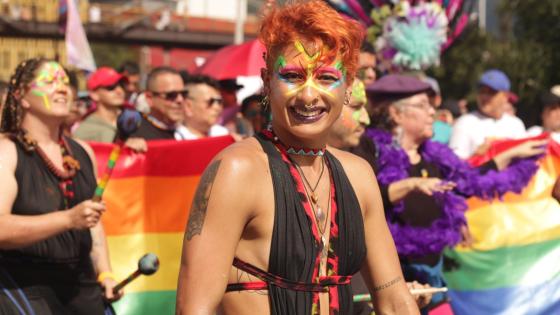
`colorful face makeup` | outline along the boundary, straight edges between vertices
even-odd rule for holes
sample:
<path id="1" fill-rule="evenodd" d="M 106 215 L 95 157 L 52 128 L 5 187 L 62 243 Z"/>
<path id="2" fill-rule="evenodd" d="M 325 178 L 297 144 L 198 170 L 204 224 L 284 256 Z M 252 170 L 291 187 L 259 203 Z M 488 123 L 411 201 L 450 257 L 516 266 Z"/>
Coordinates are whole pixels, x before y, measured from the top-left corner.
<path id="1" fill-rule="evenodd" d="M 355 80 L 352 86 L 352 99 L 348 109 L 352 111 L 351 112 L 352 124 L 349 123 L 347 118 L 343 120 L 344 125 L 350 128 L 354 128 L 361 124 L 369 125 L 370 121 L 369 117 L 366 112 L 364 107 L 367 102 L 364 83 L 358 80 Z"/>
<path id="2" fill-rule="evenodd" d="M 331 98 L 336 98 L 332 91 L 340 86 L 346 79 L 346 72 L 341 62 L 338 61 L 331 65 L 327 66 L 321 65 L 319 61 L 320 52 L 319 51 L 312 55 L 308 52 L 300 41 L 295 41 L 294 45 L 296 49 L 304 58 L 306 64 L 293 65 L 287 64 L 286 58 L 280 54 L 275 64 L 275 70 L 279 79 L 288 84 L 289 90 L 285 93 L 288 98 L 309 87 Z"/>
<path id="3" fill-rule="evenodd" d="M 51 96 L 62 86 L 68 86 L 69 82 L 69 78 L 63 68 L 56 62 L 47 62 L 41 67 L 39 72 L 36 78 L 30 83 L 31 93 L 37 96 L 42 98 L 44 106 L 47 110 L 51 110 L 51 105 L 49 100 L 49 96 Z"/>

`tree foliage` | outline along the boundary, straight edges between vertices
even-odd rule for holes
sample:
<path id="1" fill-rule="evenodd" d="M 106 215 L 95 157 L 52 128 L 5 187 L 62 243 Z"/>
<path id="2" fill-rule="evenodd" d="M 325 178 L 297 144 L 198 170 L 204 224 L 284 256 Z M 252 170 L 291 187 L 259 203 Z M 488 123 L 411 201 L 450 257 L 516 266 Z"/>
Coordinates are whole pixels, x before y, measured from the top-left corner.
<path id="1" fill-rule="evenodd" d="M 466 97 L 472 102 L 475 96 L 477 80 L 484 71 L 491 68 L 497 68 L 502 70 L 510 77 L 512 84 L 512 91 L 519 95 L 518 113 L 525 121 L 528 126 L 538 122 L 540 107 L 540 95 L 553 85 L 560 84 L 560 74 L 556 68 L 560 63 L 560 1 L 554 0 L 502 0 L 499 7 L 500 31 L 499 36 L 481 31 L 475 25 L 471 25 L 462 36 L 442 57 L 442 63 L 440 67 L 434 69 L 430 72 L 441 84 L 444 97 L 462 98 Z"/>

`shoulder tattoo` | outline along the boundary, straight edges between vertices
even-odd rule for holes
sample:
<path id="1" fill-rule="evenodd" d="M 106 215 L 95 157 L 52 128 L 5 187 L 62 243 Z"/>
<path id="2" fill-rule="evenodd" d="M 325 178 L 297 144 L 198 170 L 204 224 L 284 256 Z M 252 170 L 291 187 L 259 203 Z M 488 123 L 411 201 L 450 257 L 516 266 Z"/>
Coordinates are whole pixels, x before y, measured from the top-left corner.
<path id="1" fill-rule="evenodd" d="M 374 291 L 379 291 L 387 288 L 390 287 L 395 284 L 401 281 L 403 279 L 399 276 L 392 280 L 380 285 L 374 287 L 373 290 Z"/>
<path id="2" fill-rule="evenodd" d="M 188 221 L 186 234 L 187 240 L 191 240 L 195 236 L 201 233 L 207 210 L 208 203 L 211 193 L 214 181 L 220 165 L 221 160 L 216 160 L 209 165 L 201 178 L 194 197 L 191 210 Z"/>

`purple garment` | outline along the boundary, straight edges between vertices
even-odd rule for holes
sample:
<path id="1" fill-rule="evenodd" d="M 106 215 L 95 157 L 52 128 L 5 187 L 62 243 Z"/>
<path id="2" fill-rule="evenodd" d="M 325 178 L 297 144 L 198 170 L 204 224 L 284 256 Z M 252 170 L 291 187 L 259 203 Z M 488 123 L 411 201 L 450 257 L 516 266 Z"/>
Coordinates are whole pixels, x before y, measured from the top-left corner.
<path id="1" fill-rule="evenodd" d="M 461 240 L 460 227 L 466 223 L 464 212 L 467 208 L 466 197 L 475 196 L 488 200 L 502 196 L 508 192 L 520 193 L 538 169 L 536 162 L 540 156 L 523 159 L 515 160 L 503 171 L 490 171 L 482 175 L 477 170 L 458 157 L 445 145 L 427 140 L 420 146 L 419 153 L 424 160 L 437 166 L 443 176 L 442 180 L 455 182 L 457 186 L 451 191 L 440 193 L 434 193 L 433 197 L 442 210 L 442 216 L 434 221 L 430 227 L 415 227 L 395 222 L 395 215 L 404 211 L 404 202 L 398 202 L 391 208 L 386 210 L 388 224 L 400 256 L 420 256 L 439 253 L 447 246 L 453 246 Z M 368 129 L 365 134 L 373 140 L 377 149 L 377 157 L 378 163 L 377 178 L 382 185 L 388 186 L 392 183 L 408 178 L 408 170 L 410 166 L 410 161 L 405 151 L 398 145 L 389 132 L 376 129 Z"/>

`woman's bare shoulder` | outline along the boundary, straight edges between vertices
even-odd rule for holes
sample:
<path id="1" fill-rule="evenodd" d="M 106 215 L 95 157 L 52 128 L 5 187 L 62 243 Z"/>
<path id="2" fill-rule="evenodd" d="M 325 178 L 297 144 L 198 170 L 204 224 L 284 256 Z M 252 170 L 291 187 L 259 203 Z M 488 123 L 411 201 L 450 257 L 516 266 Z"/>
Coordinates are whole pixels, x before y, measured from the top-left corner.
<path id="1" fill-rule="evenodd" d="M 263 174 L 268 171 L 268 160 L 266 155 L 262 148 L 256 139 L 252 138 L 249 138 L 235 143 L 226 148 L 216 155 L 211 163 L 219 163 L 220 171 L 218 175 L 219 177 L 226 176 L 231 179 L 235 178 L 236 181 L 241 182 L 247 181 L 256 182 L 263 177 L 254 175 Z"/>
<path id="2" fill-rule="evenodd" d="M 17 161 L 17 153 L 15 143 L 10 139 L 8 135 L 4 134 L 0 134 L 0 156 L 3 163 L 2 163 L 4 167 L 11 167 L 15 168 L 15 165 Z"/>

